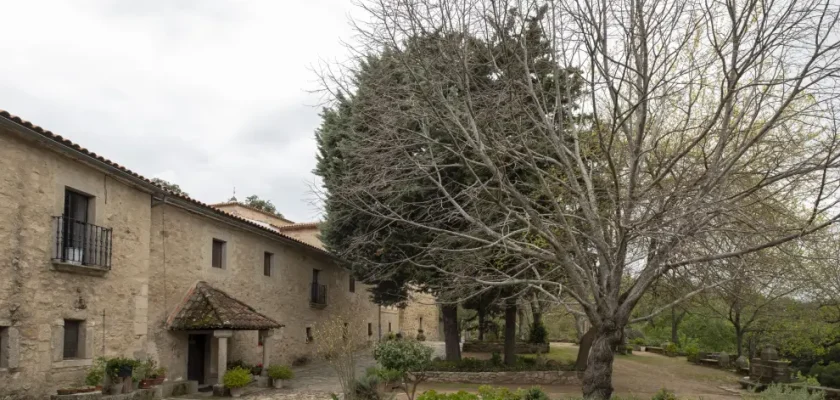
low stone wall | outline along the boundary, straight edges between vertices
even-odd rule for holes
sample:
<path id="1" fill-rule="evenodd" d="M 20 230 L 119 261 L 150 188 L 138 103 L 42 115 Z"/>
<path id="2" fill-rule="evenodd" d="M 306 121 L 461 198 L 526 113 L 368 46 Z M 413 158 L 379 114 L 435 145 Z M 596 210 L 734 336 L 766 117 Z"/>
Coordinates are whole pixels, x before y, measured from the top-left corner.
<path id="1" fill-rule="evenodd" d="M 484 353 L 498 353 L 502 354 L 504 351 L 504 343 L 500 342 L 464 342 L 462 350 L 463 352 Z M 549 343 L 533 343 L 517 342 L 515 346 L 515 354 L 525 354 L 548 353 L 550 349 Z"/>
<path id="2" fill-rule="evenodd" d="M 68 395 L 51 395 L 50 400 L 153 400 L 167 398 L 173 396 L 192 394 L 197 392 L 197 381 L 178 381 L 176 382 L 166 382 L 161 385 L 146 389 L 139 389 L 130 393 L 115 395 L 105 395 L 100 392 L 83 393 Z"/>
<path id="3" fill-rule="evenodd" d="M 581 381 L 578 372 L 574 371 L 520 371 L 498 372 L 450 372 L 426 372 L 427 382 L 444 383 L 466 383 L 489 384 L 522 384 L 561 385 L 580 385 Z"/>

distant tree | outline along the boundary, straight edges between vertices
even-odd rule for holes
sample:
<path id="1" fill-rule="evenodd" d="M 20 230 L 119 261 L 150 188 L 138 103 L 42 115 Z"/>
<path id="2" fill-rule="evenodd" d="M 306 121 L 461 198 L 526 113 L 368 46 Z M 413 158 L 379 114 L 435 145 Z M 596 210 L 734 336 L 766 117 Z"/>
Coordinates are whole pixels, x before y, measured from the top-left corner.
<path id="1" fill-rule="evenodd" d="M 244 205 L 277 215 L 279 217 L 283 218 L 283 215 L 277 211 L 275 205 L 274 206 L 270 200 L 265 200 L 261 199 L 256 195 L 252 195 L 247 197 L 243 203 Z M 234 197 L 232 201 L 236 201 Z"/>
<path id="2" fill-rule="evenodd" d="M 167 190 L 174 193 L 186 196 L 189 196 L 189 194 L 183 191 L 178 184 L 171 183 L 163 179 L 159 178 L 154 178 L 150 181 L 155 184 L 162 187 Z"/>

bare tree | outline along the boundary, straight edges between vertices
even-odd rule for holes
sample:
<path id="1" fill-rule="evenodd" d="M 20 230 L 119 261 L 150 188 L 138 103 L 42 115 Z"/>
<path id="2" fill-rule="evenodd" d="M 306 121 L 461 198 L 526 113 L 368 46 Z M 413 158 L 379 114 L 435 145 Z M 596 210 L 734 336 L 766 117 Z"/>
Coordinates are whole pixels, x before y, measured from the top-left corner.
<path id="1" fill-rule="evenodd" d="M 357 303 L 352 303 L 347 308 L 317 324 L 314 330 L 313 339 L 317 347 L 318 355 L 326 360 L 336 372 L 345 398 L 351 400 L 356 398 L 355 388 L 356 380 L 356 369 L 359 352 L 370 344 L 364 334 L 366 328 L 362 318 L 358 318 L 363 309 Z"/>
<path id="2" fill-rule="evenodd" d="M 356 146 L 342 156 L 354 168 L 326 195 L 379 221 L 376 229 L 407 228 L 427 232 L 435 238 L 405 261 L 451 276 L 453 286 L 465 282 L 490 286 L 527 286 L 558 302 L 571 297 L 596 331 L 583 381 L 586 398 L 610 398 L 613 350 L 639 299 L 658 278 L 676 268 L 695 269 L 796 240 L 837 222 L 838 152 L 836 112 L 840 69 L 839 6 L 836 0 L 775 1 L 639 0 L 364 0 L 360 5 L 367 14 L 356 23 L 358 61 L 322 74 L 326 89 L 351 94 L 365 104 L 354 117 L 363 122 L 347 131 Z M 400 66 L 396 85 L 392 75 L 357 92 L 357 68 L 373 54 L 387 54 Z M 446 257 L 480 257 L 486 253 L 507 254 L 515 261 L 500 269 L 483 262 L 456 264 L 435 262 Z M 411 203 L 394 201 L 394 192 L 411 185 L 434 189 Z M 707 246 L 711 238 L 724 233 L 741 237 L 737 248 Z M 751 225 L 749 210 L 758 207 L 769 217 Z M 531 57 L 536 46 L 548 48 L 547 56 Z M 575 96 L 571 82 L 580 82 L 585 94 Z M 453 172 L 470 177 L 452 185 Z M 447 229 L 450 220 L 464 221 L 457 229 Z M 430 211 L 417 213 L 419 203 Z"/>

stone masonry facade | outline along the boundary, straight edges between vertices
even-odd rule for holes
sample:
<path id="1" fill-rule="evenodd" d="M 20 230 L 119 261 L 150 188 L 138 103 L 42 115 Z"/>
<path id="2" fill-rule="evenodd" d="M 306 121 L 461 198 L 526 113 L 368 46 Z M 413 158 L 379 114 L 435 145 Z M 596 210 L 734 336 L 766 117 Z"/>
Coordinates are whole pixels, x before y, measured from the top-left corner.
<path id="1" fill-rule="evenodd" d="M 301 357 L 314 358 L 316 346 L 307 339 L 307 330 L 347 309 L 357 309 L 372 342 L 389 330 L 415 337 L 421 321 L 428 341 L 439 339 L 439 315 L 433 297 L 418 293 L 406 309 L 381 308 L 371 303 L 365 286 L 357 282 L 352 293 L 349 274 L 340 261 L 323 250 L 314 232 L 309 232 L 305 242 L 282 233 L 278 226 L 292 225 L 227 203 L 222 211 L 189 198 L 169 193 L 142 177 L 67 140 L 0 111 L 0 204 L 0 295 L 0 400 L 42 398 L 59 388 L 81 385 L 92 360 L 99 356 L 150 357 L 168 369 L 168 379 L 187 379 L 192 335 L 213 333 L 168 330 L 167 321 L 192 286 L 200 280 L 226 293 L 286 327 L 275 329 L 266 349 L 273 363 L 289 363 Z M 66 211 L 70 191 L 86 198 L 87 224 L 109 230 L 110 268 L 87 267 L 87 261 L 74 263 L 56 259 L 56 254 L 67 255 L 66 234 L 56 222 Z M 260 331 L 236 330 L 227 342 L 227 359 L 257 364 L 263 360 Z M 203 383 L 216 383 L 217 340 L 208 340 L 203 358 Z M 318 270 L 318 282 L 326 287 L 326 306 L 314 307 L 309 303 L 314 270 Z M 213 241 L 224 241 L 222 268 L 213 267 Z M 74 351 L 67 355 L 66 337 L 75 337 Z M 265 253 L 271 253 L 270 274 L 265 275 Z"/>

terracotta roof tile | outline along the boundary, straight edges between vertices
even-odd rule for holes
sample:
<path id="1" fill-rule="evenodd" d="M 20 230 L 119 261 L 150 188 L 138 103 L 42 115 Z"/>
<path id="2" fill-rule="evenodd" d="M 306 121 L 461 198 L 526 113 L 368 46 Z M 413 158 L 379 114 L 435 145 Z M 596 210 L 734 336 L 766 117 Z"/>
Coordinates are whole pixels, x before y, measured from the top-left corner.
<path id="1" fill-rule="evenodd" d="M 290 231 L 308 229 L 317 228 L 322 222 L 306 222 L 304 223 L 298 223 L 290 225 L 282 226 L 277 226 L 276 229 L 280 231 Z"/>
<path id="2" fill-rule="evenodd" d="M 245 223 L 274 234 L 287 240 L 293 241 L 308 247 L 312 250 L 332 256 L 332 254 L 322 249 L 291 237 L 277 232 L 246 219 L 221 210 L 185 195 L 172 192 L 133 171 L 132 171 L 121 165 L 105 158 L 90 151 L 71 141 L 42 128 L 4 110 L 0 109 L 0 118 L 12 121 L 23 127 L 27 128 L 43 137 L 70 148 L 72 148 L 91 158 L 95 159 L 132 176 L 137 179 L 154 186 L 169 196 L 182 199 L 212 211 L 225 217 Z"/>
<path id="3" fill-rule="evenodd" d="M 215 329 L 248 330 L 275 329 L 283 326 L 269 317 L 257 312 L 253 308 L 222 291 L 211 286 L 205 282 L 199 281 L 192 287 L 183 301 L 168 320 L 169 329 L 176 330 L 204 330 Z"/>

